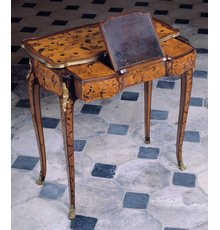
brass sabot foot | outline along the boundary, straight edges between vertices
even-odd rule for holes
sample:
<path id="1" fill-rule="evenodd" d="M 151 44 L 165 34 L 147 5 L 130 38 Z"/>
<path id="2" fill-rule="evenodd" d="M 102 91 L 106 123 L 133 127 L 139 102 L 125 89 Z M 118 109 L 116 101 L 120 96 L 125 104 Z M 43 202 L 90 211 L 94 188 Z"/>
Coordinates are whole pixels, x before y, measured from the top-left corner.
<path id="1" fill-rule="evenodd" d="M 187 168 L 186 167 L 183 163 L 183 159 L 181 159 L 179 165 L 179 169 L 183 171 Z"/>
<path id="2" fill-rule="evenodd" d="M 71 203 L 69 211 L 68 218 L 71 220 L 75 219 L 75 209 L 74 209 L 72 204 Z"/>
<path id="3" fill-rule="evenodd" d="M 39 179 L 35 182 L 39 185 L 42 185 L 44 183 L 44 179 L 42 179 L 41 175 L 39 175 Z"/>
<path id="4" fill-rule="evenodd" d="M 149 137 L 145 137 L 145 142 L 146 144 L 150 144 L 150 138 Z"/>

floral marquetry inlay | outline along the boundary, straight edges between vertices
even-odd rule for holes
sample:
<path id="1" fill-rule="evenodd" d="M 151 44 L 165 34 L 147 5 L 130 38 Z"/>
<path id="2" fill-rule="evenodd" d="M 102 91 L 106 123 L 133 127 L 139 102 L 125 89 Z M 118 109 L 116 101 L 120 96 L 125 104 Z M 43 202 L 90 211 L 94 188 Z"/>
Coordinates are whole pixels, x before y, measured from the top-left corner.
<path id="1" fill-rule="evenodd" d="M 82 80 L 90 80 L 94 79 L 94 80 L 101 77 L 110 76 L 116 73 L 115 71 L 101 63 L 101 62 L 96 61 L 89 63 L 80 65 L 72 66 L 67 67 L 68 70 L 72 72 L 76 75 Z"/>
<path id="2" fill-rule="evenodd" d="M 179 56 L 183 56 L 184 52 L 185 53 L 191 52 L 194 48 L 174 38 L 173 38 L 161 43 L 162 47 L 163 50 L 167 57 L 168 56 L 174 58 Z"/>
<path id="3" fill-rule="evenodd" d="M 91 25 L 70 30 L 65 31 L 51 35 L 27 40 L 23 42 L 29 50 L 39 57 L 45 60 L 49 64 L 57 64 L 55 65 L 65 64 L 69 62 L 73 62 L 77 61 L 91 58 L 99 56 L 106 52 L 106 48 L 98 25 L 94 24 L 95 25 Z"/>
<path id="4" fill-rule="evenodd" d="M 42 62 L 51 68 L 61 68 L 72 65 L 85 63 L 93 61 L 88 59 L 97 60 L 98 57 L 102 57 L 107 51 L 98 23 L 93 24 L 81 27 L 71 29 L 57 33 L 46 36 L 30 39 L 26 39 L 22 41 L 22 47 L 25 48 L 28 53 L 37 60 Z M 167 40 L 171 38 L 179 35 L 179 31 L 175 29 L 164 23 L 159 22 L 157 19 L 154 19 L 154 24 L 159 37 L 161 41 Z M 77 63 L 77 62 L 85 61 L 81 63 Z"/>

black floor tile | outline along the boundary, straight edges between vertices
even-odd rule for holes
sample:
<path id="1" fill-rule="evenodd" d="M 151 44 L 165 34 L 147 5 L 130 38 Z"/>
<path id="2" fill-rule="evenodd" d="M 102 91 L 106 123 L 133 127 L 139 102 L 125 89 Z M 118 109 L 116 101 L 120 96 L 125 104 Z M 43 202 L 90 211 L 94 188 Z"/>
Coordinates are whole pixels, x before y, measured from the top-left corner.
<path id="1" fill-rule="evenodd" d="M 137 101 L 138 97 L 139 97 L 139 93 L 133 92 L 123 92 L 122 97 L 121 95 L 121 100 L 133 101 Z"/>
<path id="2" fill-rule="evenodd" d="M 17 23 L 21 21 L 22 19 L 23 18 L 12 17 L 11 20 L 12 23 Z"/>
<path id="3" fill-rule="evenodd" d="M 35 3 L 24 3 L 21 7 L 33 8 L 38 4 Z"/>
<path id="4" fill-rule="evenodd" d="M 13 91 L 19 84 L 20 83 L 11 83 L 11 91 Z"/>
<path id="5" fill-rule="evenodd" d="M 175 172 L 173 176 L 172 184 L 178 186 L 191 187 L 195 187 L 196 180 L 196 176 L 193 174 L 185 173 L 181 173 Z"/>
<path id="6" fill-rule="evenodd" d="M 83 151 L 84 148 L 86 143 L 86 140 L 74 140 L 74 151 Z"/>
<path id="7" fill-rule="evenodd" d="M 20 99 L 18 103 L 17 102 L 16 107 L 29 108 L 30 108 L 30 106 L 29 99 Z"/>
<path id="8" fill-rule="evenodd" d="M 93 0 L 92 4 L 105 4 L 106 0 Z"/>
<path id="9" fill-rule="evenodd" d="M 98 105 L 84 104 L 83 108 L 81 109 L 81 113 L 87 114 L 91 114 L 98 115 L 100 113 L 102 106 Z"/>
<path id="10" fill-rule="evenodd" d="M 200 15 L 200 17 L 208 17 L 208 13 L 204 12 L 203 11 Z"/>
<path id="11" fill-rule="evenodd" d="M 138 158 L 149 159 L 158 159 L 159 155 L 159 150 L 160 152 L 159 148 L 155 148 L 149 147 L 147 148 L 142 146 L 142 147 L 139 148 L 139 151 L 137 156 Z"/>
<path id="12" fill-rule="evenodd" d="M 204 101 L 204 107 L 208 108 L 208 97 L 206 97 Z"/>
<path id="13" fill-rule="evenodd" d="M 199 70 L 195 70 L 193 74 L 193 77 L 198 78 L 207 78 L 208 74 L 208 72 L 206 71 Z"/>
<path id="14" fill-rule="evenodd" d="M 20 169 L 29 170 L 33 170 L 33 169 L 37 163 L 39 159 L 38 157 L 22 156 L 18 156 L 18 157 L 12 166 L 12 168 Z"/>
<path id="15" fill-rule="evenodd" d="M 200 136 L 199 132 L 195 131 L 185 131 L 184 136 L 183 142 L 184 141 L 189 142 L 193 142 L 200 143 Z"/>
<path id="16" fill-rule="evenodd" d="M 190 100 L 190 104 L 188 105 L 193 106 L 202 107 L 203 105 L 203 98 L 199 98 L 191 97 Z"/>
<path id="17" fill-rule="evenodd" d="M 114 178 L 116 167 L 116 165 L 104 164 L 100 163 L 96 163 L 94 166 L 93 170 L 92 171 L 91 175 L 95 177 L 110 178 Z"/>
<path id="18" fill-rule="evenodd" d="M 147 2 L 137 2 L 136 1 L 135 6 L 148 6 L 149 3 Z"/>
<path id="19" fill-rule="evenodd" d="M 49 0 L 52 2 L 62 2 L 64 0 Z"/>
<path id="20" fill-rule="evenodd" d="M 62 197 L 67 188 L 67 186 L 62 184 L 45 183 L 44 183 L 39 195 L 40 198 L 49 199 L 58 199 Z"/>
<path id="21" fill-rule="evenodd" d="M 51 16 L 49 15 L 53 12 L 47 11 L 40 11 L 35 15 L 38 16 Z"/>
<path id="22" fill-rule="evenodd" d="M 208 49 L 202 48 L 196 48 L 197 53 L 208 54 Z"/>
<path id="23" fill-rule="evenodd" d="M 175 76 L 163 77 L 160 79 L 167 81 L 176 81 L 182 78 L 178 75 L 179 76 Z"/>
<path id="24" fill-rule="evenodd" d="M 12 45 L 11 48 L 11 52 L 17 52 L 20 47 L 21 46 L 16 46 Z"/>
<path id="25" fill-rule="evenodd" d="M 33 33 L 38 29 L 35 27 L 23 27 L 20 31 L 20 32 Z"/>
<path id="26" fill-rule="evenodd" d="M 55 129 L 60 121 L 60 119 L 51 118 L 45 117 L 43 117 L 42 120 L 42 126 L 45 128 L 51 128 Z"/>
<path id="27" fill-rule="evenodd" d="M 168 117 L 169 111 L 155 110 L 151 110 L 150 119 L 157 120 L 166 120 Z"/>
<path id="28" fill-rule="evenodd" d="M 146 209 L 149 201 L 149 195 L 147 194 L 140 193 L 126 192 L 123 202 L 123 207 L 125 208 L 142 209 Z"/>
<path id="29" fill-rule="evenodd" d="M 72 5 L 67 5 L 65 9 L 66 10 L 78 10 L 80 6 Z"/>
<path id="30" fill-rule="evenodd" d="M 129 127 L 128 125 L 111 124 L 110 124 L 109 128 L 107 132 L 107 134 L 123 135 L 126 135 Z"/>
<path id="31" fill-rule="evenodd" d="M 166 10 L 155 10 L 154 14 L 157 15 L 167 15 L 168 13 L 168 11 Z"/>
<path id="32" fill-rule="evenodd" d="M 66 25 L 68 21 L 62 20 L 54 20 L 54 23 L 53 21 L 52 25 L 56 25 L 65 26 Z"/>
<path id="33" fill-rule="evenodd" d="M 208 34 L 208 29 L 199 28 L 198 30 L 198 34 Z"/>
<path id="34" fill-rule="evenodd" d="M 176 18 L 175 23 L 180 24 L 189 24 L 189 20 L 187 19 L 177 19 Z"/>
<path id="35" fill-rule="evenodd" d="M 99 220 L 96 218 L 90 217 L 78 215 L 76 215 L 75 219 L 71 221 L 70 225 L 70 229 L 77 230 L 94 230 L 97 222 Z"/>
<path id="36" fill-rule="evenodd" d="M 26 81 L 27 80 L 26 77 L 30 69 L 30 66 L 28 65 L 12 65 L 11 68 L 11 82 L 17 83 L 22 81 Z"/>
<path id="37" fill-rule="evenodd" d="M 29 58 L 21 58 L 21 60 L 16 64 L 20 64 L 29 65 Z"/>
<path id="38" fill-rule="evenodd" d="M 94 19 L 96 16 L 96 14 L 83 14 L 81 17 L 81 18 Z"/>
<path id="39" fill-rule="evenodd" d="M 203 3 L 208 3 L 208 0 L 203 0 Z"/>
<path id="40" fill-rule="evenodd" d="M 109 10 L 109 12 L 118 12 L 119 13 L 123 11 L 123 8 L 117 8 L 111 7 Z"/>
<path id="41" fill-rule="evenodd" d="M 189 4 L 180 4 L 179 8 L 188 9 L 192 9 L 193 7 L 193 5 Z"/>
<path id="42" fill-rule="evenodd" d="M 175 82 L 167 81 L 163 81 L 159 80 L 156 87 L 158 88 L 165 89 L 174 89 L 175 85 Z"/>

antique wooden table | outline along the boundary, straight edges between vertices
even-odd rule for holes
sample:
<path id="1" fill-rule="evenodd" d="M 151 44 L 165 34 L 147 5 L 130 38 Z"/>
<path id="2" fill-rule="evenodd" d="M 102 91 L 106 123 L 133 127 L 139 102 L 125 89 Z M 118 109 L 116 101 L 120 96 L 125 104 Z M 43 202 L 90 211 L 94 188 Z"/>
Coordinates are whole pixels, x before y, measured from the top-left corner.
<path id="1" fill-rule="evenodd" d="M 152 80 L 160 77 L 181 75 L 181 90 L 179 116 L 176 149 L 176 153 L 178 165 L 181 170 L 185 169 L 182 158 L 182 146 L 189 104 L 192 84 L 193 70 L 195 66 L 196 54 L 196 49 L 189 45 L 188 40 L 180 36 L 179 30 L 173 28 L 161 21 L 154 19 L 154 25 L 161 43 L 165 57 L 158 61 L 151 60 L 144 65 L 140 64 L 133 66 L 124 71 L 114 71 L 109 60 L 104 41 L 98 23 L 79 27 L 46 36 L 26 40 L 22 41 L 22 47 L 26 49 L 30 56 L 30 71 L 27 77 L 28 81 L 30 106 L 38 145 L 41 165 L 41 169 L 39 178 L 36 183 L 40 185 L 44 183 L 46 172 L 46 156 L 43 131 L 42 127 L 41 116 L 39 91 L 40 87 L 48 91 L 58 95 L 60 102 L 63 137 L 67 166 L 70 201 L 69 219 L 75 219 L 75 198 L 74 165 L 73 116 L 74 102 L 78 99 L 87 102 L 92 100 L 101 99 L 112 97 L 126 88 L 140 83 L 144 83 L 145 89 L 144 99 L 145 113 L 145 142 L 150 144 L 150 117 L 152 85 Z"/>

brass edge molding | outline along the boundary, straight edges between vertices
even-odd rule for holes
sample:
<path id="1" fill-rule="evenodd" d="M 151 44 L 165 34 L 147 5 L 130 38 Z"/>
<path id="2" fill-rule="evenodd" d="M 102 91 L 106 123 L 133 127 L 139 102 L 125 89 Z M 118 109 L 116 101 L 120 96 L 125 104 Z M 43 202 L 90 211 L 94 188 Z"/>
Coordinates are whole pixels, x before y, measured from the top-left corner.
<path id="1" fill-rule="evenodd" d="M 32 66 L 31 59 L 29 59 L 30 70 L 29 71 L 26 77 L 27 79 L 28 80 L 31 74 L 32 70 Z"/>
<path id="2" fill-rule="evenodd" d="M 179 33 L 168 35 L 168 36 L 161 39 L 159 40 L 162 42 L 166 41 L 172 38 L 178 37 L 180 34 L 180 32 L 177 32 Z"/>
<path id="3" fill-rule="evenodd" d="M 97 61 L 103 58 L 107 55 L 107 52 L 99 56 L 87 59 L 77 61 L 69 62 L 62 64 L 51 64 L 47 62 L 47 61 L 42 58 L 41 58 L 34 54 L 23 44 L 22 43 L 22 48 L 24 48 L 30 56 L 39 61 L 43 63 L 48 67 L 50 68 L 54 68 L 56 69 L 63 68 L 74 65 L 85 64 L 90 62 Z M 159 40 L 162 42 L 163 42 L 175 37 L 177 37 L 181 34 L 180 33 L 179 31 L 178 33 L 169 35 L 166 37 Z M 27 78 L 27 80 L 29 76 L 31 72 L 30 72 Z M 31 66 L 30 62 L 29 63 Z"/>
<path id="4" fill-rule="evenodd" d="M 67 102 L 68 104 L 69 93 L 68 88 L 67 90 L 65 82 L 62 83 L 63 95 L 63 101 L 62 108 L 64 113 L 66 112 Z"/>
<path id="5" fill-rule="evenodd" d="M 58 69 L 60 68 L 64 68 L 68 66 L 83 64 L 84 64 L 95 61 L 99 60 L 103 58 L 107 55 L 107 52 L 106 52 L 103 54 L 99 56 L 87 59 L 76 61 L 71 62 L 67 62 L 63 64 L 51 64 L 47 62 L 47 61 L 42 58 L 41 58 L 34 54 L 23 44 L 22 43 L 22 48 L 24 48 L 30 56 L 39 61 L 45 64 L 47 67 L 52 68 Z"/>

